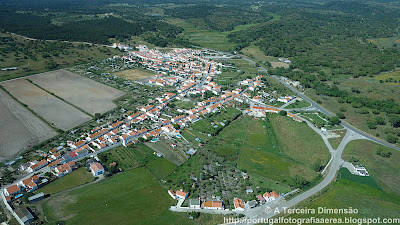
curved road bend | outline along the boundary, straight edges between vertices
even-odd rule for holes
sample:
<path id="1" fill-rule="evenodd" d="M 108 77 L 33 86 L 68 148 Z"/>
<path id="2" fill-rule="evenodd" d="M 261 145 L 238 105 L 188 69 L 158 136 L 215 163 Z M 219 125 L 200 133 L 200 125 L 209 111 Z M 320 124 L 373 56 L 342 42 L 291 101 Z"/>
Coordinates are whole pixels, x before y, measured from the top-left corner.
<path id="1" fill-rule="evenodd" d="M 275 216 L 284 211 L 284 209 L 290 208 L 296 205 L 322 190 L 332 182 L 336 177 L 336 173 L 341 167 L 344 161 L 341 157 L 343 151 L 348 143 L 353 140 L 360 139 L 365 139 L 365 137 L 354 132 L 349 129 L 336 151 L 331 151 L 333 159 L 331 163 L 329 171 L 326 177 L 318 184 L 312 188 L 297 196 L 292 199 L 281 204 L 277 206 L 270 208 L 271 205 L 267 204 L 250 210 L 244 213 L 247 218 L 251 218 L 255 223 L 259 223 Z M 324 135 L 319 132 L 320 136 Z M 270 209 L 269 214 L 267 209 Z"/>

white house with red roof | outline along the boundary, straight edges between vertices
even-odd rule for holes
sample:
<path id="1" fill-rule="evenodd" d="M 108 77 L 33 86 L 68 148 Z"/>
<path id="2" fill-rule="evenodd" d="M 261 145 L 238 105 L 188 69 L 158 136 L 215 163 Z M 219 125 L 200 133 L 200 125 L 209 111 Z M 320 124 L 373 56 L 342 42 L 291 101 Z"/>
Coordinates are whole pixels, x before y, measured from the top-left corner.
<path id="1" fill-rule="evenodd" d="M 104 173 L 104 171 L 105 171 L 103 166 L 98 162 L 94 162 L 94 163 L 90 165 L 91 173 L 92 171 L 93 176 L 98 176 Z"/>

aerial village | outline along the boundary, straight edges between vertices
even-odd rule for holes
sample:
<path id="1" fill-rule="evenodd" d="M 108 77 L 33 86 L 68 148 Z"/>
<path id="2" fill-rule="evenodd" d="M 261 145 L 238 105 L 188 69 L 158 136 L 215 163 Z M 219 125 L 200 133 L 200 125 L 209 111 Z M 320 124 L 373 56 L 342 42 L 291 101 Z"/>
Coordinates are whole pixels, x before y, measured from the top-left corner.
<path id="1" fill-rule="evenodd" d="M 134 63 L 154 72 L 155 76 L 135 82 L 140 85 L 149 86 L 169 87 L 176 90 L 163 93 L 150 103 L 137 106 L 135 111 L 125 111 L 121 119 L 114 121 L 107 121 L 85 133 L 75 140 L 66 140 L 57 147 L 41 155 L 43 159 L 39 160 L 32 160 L 19 166 L 19 171 L 24 172 L 24 176 L 5 188 L 3 193 L 7 204 L 19 199 L 24 193 L 32 192 L 50 182 L 43 174 L 50 173 L 56 177 L 60 178 L 71 172 L 77 167 L 76 162 L 86 158 L 94 158 L 87 167 L 96 178 L 105 172 L 105 168 L 98 159 L 97 155 L 121 145 L 126 146 L 134 145 L 144 141 L 156 141 L 161 135 L 170 138 L 181 138 L 180 130 L 203 119 L 205 115 L 212 114 L 229 107 L 234 107 L 236 103 L 246 103 L 251 107 L 241 110 L 242 113 L 257 117 L 265 117 L 267 113 L 280 113 L 279 108 L 266 105 L 272 102 L 266 98 L 270 93 L 261 92 L 253 97 L 247 92 L 253 92 L 264 86 L 261 75 L 240 81 L 239 85 L 247 87 L 244 89 L 236 88 L 232 90 L 225 90 L 213 81 L 221 72 L 223 63 L 210 60 L 204 57 L 205 50 L 177 49 L 164 53 L 156 49 L 149 49 L 142 44 L 133 49 L 118 44 L 114 45 L 127 51 L 121 56 L 114 56 L 113 60 L 122 60 L 127 63 Z M 162 116 L 165 110 L 170 110 L 167 105 L 174 100 L 184 98 L 188 95 L 203 95 L 209 92 L 213 93 L 212 97 L 198 101 L 194 107 L 189 109 L 178 109 L 170 119 Z M 259 193 L 256 198 L 246 202 L 236 197 L 232 200 L 237 211 L 246 210 L 261 204 L 265 204 L 279 199 L 281 195 L 273 191 Z M 202 209 L 225 210 L 222 199 L 209 199 L 191 198 L 188 208 L 193 209 Z M 183 190 L 169 190 L 168 192 L 171 197 L 178 200 L 177 208 L 181 207 L 182 201 L 189 197 L 190 193 Z M 281 96 L 276 99 L 284 104 L 293 100 L 296 96 Z M 302 123 L 302 119 L 290 113 L 286 115 Z M 248 178 L 246 173 L 240 172 L 244 180 Z M 43 197 L 43 193 L 34 196 L 33 199 Z M 192 150 L 191 155 L 196 154 L 196 150 Z M 254 192 L 249 188 L 249 193 Z"/>

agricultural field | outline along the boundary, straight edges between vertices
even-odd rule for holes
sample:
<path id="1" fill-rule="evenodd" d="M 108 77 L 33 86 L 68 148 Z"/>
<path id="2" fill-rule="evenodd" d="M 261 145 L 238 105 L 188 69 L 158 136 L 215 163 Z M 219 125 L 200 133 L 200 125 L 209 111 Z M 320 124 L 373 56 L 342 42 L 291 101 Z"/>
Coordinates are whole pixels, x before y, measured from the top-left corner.
<path id="1" fill-rule="evenodd" d="M 14 156 L 20 152 L 29 148 L 57 135 L 57 133 L 48 125 L 16 101 L 9 95 L 7 93 L 0 89 L 0 116 L 2 123 L 2 127 L 0 130 L 0 161 Z"/>
<path id="2" fill-rule="evenodd" d="M 5 82 L 4 81 L 1 85 L 12 95 L 17 99 L 44 119 L 56 127 L 63 130 L 68 130 L 73 128 L 91 119 L 92 118 L 70 105 L 48 93 L 38 87 L 23 79 L 14 80 Z"/>
<path id="3" fill-rule="evenodd" d="M 228 107 L 224 112 L 221 108 L 221 112 L 217 113 L 207 116 L 203 119 L 198 121 L 193 125 L 191 127 L 201 133 L 208 134 L 212 134 L 210 135 L 214 136 L 234 119 L 238 117 L 241 113 L 240 111 L 234 108 L 230 107 Z"/>
<path id="4" fill-rule="evenodd" d="M 58 221 L 65 221 L 65 225 L 72 224 L 111 224 L 118 220 L 120 224 L 154 224 L 162 221 L 166 224 L 192 224 L 192 222 L 179 214 L 169 211 L 169 206 L 173 204 L 174 200 L 168 195 L 167 191 L 162 188 L 148 170 L 143 167 L 124 172 L 116 175 L 106 180 L 102 181 L 79 188 L 48 199 L 41 202 L 43 210 L 45 214 L 49 224 L 57 224 Z"/>
<path id="5" fill-rule="evenodd" d="M 61 178 L 56 180 L 40 189 L 36 192 L 42 192 L 46 194 L 53 194 L 70 189 L 89 182 L 93 181 L 94 179 L 93 175 L 89 172 L 86 171 L 86 168 L 82 167 L 74 171 L 69 174 L 68 174 Z"/>
<path id="6" fill-rule="evenodd" d="M 205 147 L 209 149 L 217 155 L 224 158 L 229 161 L 235 161 L 237 160 L 245 140 L 246 134 L 251 118 L 247 116 L 241 116 L 230 124 L 227 128 L 222 130 L 217 137 L 210 140 L 205 146 Z"/>
<path id="7" fill-rule="evenodd" d="M 154 76 L 155 74 L 155 73 L 148 70 L 143 69 L 139 68 L 136 68 L 132 69 L 128 69 L 114 73 L 118 76 L 121 77 L 126 78 L 129 80 L 133 81 L 142 79 Z"/>
<path id="8" fill-rule="evenodd" d="M 147 158 L 149 160 L 153 160 L 157 157 L 152 156 L 152 151 L 148 150 L 144 144 L 139 146 L 129 147 L 119 146 L 106 152 L 99 154 L 99 159 L 101 160 L 102 164 L 107 166 L 109 164 L 115 162 L 117 163 L 118 167 L 124 170 L 135 168 L 139 167 L 143 165 L 142 159 Z"/>
<path id="9" fill-rule="evenodd" d="M 361 164 L 367 169 L 371 177 L 373 177 L 381 188 L 386 191 L 400 196 L 400 188 L 398 184 L 400 183 L 400 167 L 399 163 L 400 157 L 400 152 L 391 149 L 366 140 L 357 140 L 349 143 L 346 147 L 343 154 L 342 158 L 347 161 L 354 162 Z"/>
<path id="10" fill-rule="evenodd" d="M 60 97 L 66 101 L 82 109 L 92 115 L 96 113 L 104 113 L 116 107 L 116 104 L 113 103 L 113 100 L 124 95 L 124 92 L 103 84 L 84 77 L 66 70 L 58 70 L 44 73 L 29 77 L 29 80 L 46 90 Z"/>

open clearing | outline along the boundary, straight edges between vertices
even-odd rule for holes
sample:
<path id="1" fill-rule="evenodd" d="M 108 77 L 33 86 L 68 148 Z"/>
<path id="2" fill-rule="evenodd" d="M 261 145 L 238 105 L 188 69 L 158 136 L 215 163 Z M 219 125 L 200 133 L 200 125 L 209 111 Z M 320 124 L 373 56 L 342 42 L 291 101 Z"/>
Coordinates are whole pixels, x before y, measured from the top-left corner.
<path id="1" fill-rule="evenodd" d="M 121 71 L 115 73 L 117 76 L 126 78 L 132 81 L 139 80 L 141 79 L 150 77 L 155 75 L 155 73 L 150 71 L 147 71 L 143 69 L 139 69 L 135 68 L 136 69 L 129 69 Z"/>
<path id="2" fill-rule="evenodd" d="M 76 106 L 93 115 L 96 113 L 104 113 L 116 107 L 116 105 L 112 101 L 117 98 L 123 96 L 124 92 L 82 76 L 79 75 L 66 70 L 57 70 L 36 75 L 28 78 L 32 81 L 44 89 L 60 97 L 66 101 Z"/>
<path id="3" fill-rule="evenodd" d="M 58 128 L 64 130 L 68 130 L 73 128 L 91 119 L 92 118 L 70 105 L 55 97 L 32 84 L 26 80 L 22 79 L 3 82 L 2 85 L 7 91 L 21 102 L 26 105 L 40 116 Z"/>
<path id="4" fill-rule="evenodd" d="M 2 90 L 0 90 L 0 124 L 3 126 L 0 130 L 0 161 L 13 156 L 26 149 L 43 141 L 53 137 L 58 134 L 53 129 L 16 101 L 10 96 Z"/>
<path id="5" fill-rule="evenodd" d="M 64 224 L 112 224 L 116 221 L 120 224 L 159 224 L 161 220 L 163 224 L 192 224 L 192 222 L 177 213 L 169 211 L 169 206 L 175 202 L 157 182 L 150 172 L 142 167 L 116 175 L 109 179 L 75 189 L 66 193 L 42 202 L 43 209 L 46 216 L 50 223 L 55 223 L 61 220 L 67 220 Z"/>

